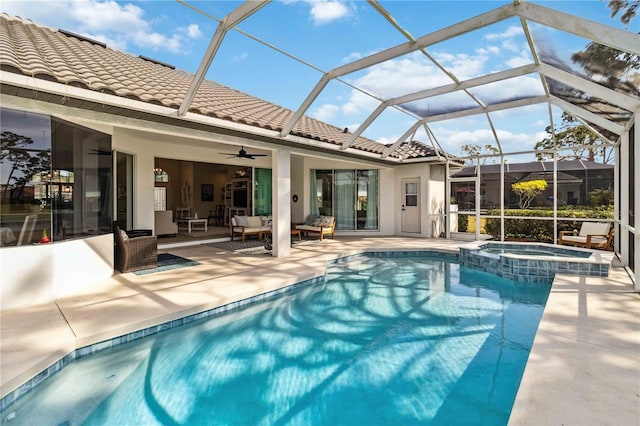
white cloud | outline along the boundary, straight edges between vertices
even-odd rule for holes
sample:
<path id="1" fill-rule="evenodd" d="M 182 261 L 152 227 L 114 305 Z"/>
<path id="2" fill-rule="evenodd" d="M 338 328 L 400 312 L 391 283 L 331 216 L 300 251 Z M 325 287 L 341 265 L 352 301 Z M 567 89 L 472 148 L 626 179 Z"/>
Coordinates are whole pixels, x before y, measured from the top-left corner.
<path id="1" fill-rule="evenodd" d="M 249 56 L 248 52 L 241 52 L 233 55 L 231 60 L 233 61 L 231 62 L 241 62 L 247 59 Z"/>
<path id="2" fill-rule="evenodd" d="M 358 52 L 353 52 L 346 57 L 342 59 L 342 62 L 345 63 L 353 62 L 354 61 L 362 58 L 363 56 L 364 55 Z"/>
<path id="3" fill-rule="evenodd" d="M 471 129 L 442 124 L 431 126 L 439 141 L 445 150 L 455 155 L 460 155 L 460 149 L 464 144 L 483 145 L 488 144 L 497 148 L 496 141 L 493 134 L 489 128 L 481 128 Z M 541 132 L 529 133 L 520 132 L 516 133 L 510 131 L 498 129 L 496 132 L 504 153 L 517 152 L 532 149 L 537 141 L 541 140 Z"/>
<path id="4" fill-rule="evenodd" d="M 518 45 L 514 40 L 510 39 L 502 41 L 502 48 L 513 52 L 518 52 L 520 49 Z"/>
<path id="5" fill-rule="evenodd" d="M 202 32 L 197 24 L 192 24 L 187 27 L 186 31 L 188 35 L 188 37 L 195 39 L 199 38 L 203 36 Z"/>
<path id="6" fill-rule="evenodd" d="M 327 122 L 331 122 L 340 109 L 337 105 L 329 104 L 324 104 L 310 111 L 310 116 L 319 120 Z"/>
<path id="7" fill-rule="evenodd" d="M 316 25 L 321 25 L 326 24 L 335 20 L 343 18 L 349 15 L 350 11 L 346 4 L 342 2 L 329 0 L 323 0 L 319 1 L 315 0 L 307 0 L 307 3 L 312 7 L 310 12 L 312 20 Z"/>
<path id="8" fill-rule="evenodd" d="M 513 38 L 522 34 L 525 34 L 521 26 L 514 25 L 509 27 L 501 33 L 490 33 L 485 35 L 485 39 L 490 40 L 501 40 Z"/>
<path id="9" fill-rule="evenodd" d="M 520 55 L 507 59 L 505 62 L 508 67 L 512 68 L 521 66 L 533 63 L 533 60 L 528 49 L 524 49 L 518 54 Z"/>
<path id="10" fill-rule="evenodd" d="M 481 55 L 486 55 L 490 53 L 495 54 L 495 55 L 499 54 L 501 50 L 498 46 L 495 46 L 491 45 L 493 46 L 488 46 L 481 48 L 475 50 L 476 54 Z"/>
<path id="11" fill-rule="evenodd" d="M 395 143 L 400 136 L 399 134 L 397 137 L 381 137 L 375 140 L 378 142 L 382 144 L 387 145 Z"/>
<path id="12" fill-rule="evenodd" d="M 202 33 L 197 25 L 191 25 L 175 29 L 175 33 L 162 33 L 154 30 L 151 20 L 145 17 L 145 11 L 134 3 L 120 4 L 113 0 L 62 0 L 42 2 L 38 1 L 20 1 L 2 0 L 2 7 L 3 12 L 29 19 L 50 27 L 66 29 L 106 43 L 112 48 L 120 50 L 127 50 L 130 45 L 158 50 L 167 50 L 178 53 L 185 51 L 185 39 L 202 37 Z"/>

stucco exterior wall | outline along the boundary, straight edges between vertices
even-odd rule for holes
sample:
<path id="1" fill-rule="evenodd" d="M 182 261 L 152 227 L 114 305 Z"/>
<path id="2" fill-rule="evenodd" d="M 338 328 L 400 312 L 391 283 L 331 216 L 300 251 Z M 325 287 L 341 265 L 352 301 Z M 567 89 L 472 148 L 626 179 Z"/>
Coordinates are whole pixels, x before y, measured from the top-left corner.
<path id="1" fill-rule="evenodd" d="M 0 265 L 2 265 L 2 284 L 0 288 L 0 308 L 4 310 L 46 303 L 71 293 L 76 293 L 94 286 L 110 277 L 113 273 L 114 250 L 112 233 L 98 236 L 49 244 L 24 246 L 3 248 L 0 252 Z"/>
<path id="2" fill-rule="evenodd" d="M 411 178 L 419 179 L 420 183 L 420 233 L 402 233 L 401 228 L 400 214 L 395 222 L 395 235 L 421 237 L 426 238 L 434 236 L 438 236 L 440 232 L 444 231 L 444 226 L 443 217 L 439 216 L 445 210 L 445 176 L 444 165 L 414 164 L 408 164 L 394 168 L 395 174 L 393 181 L 396 189 L 394 193 L 394 206 L 398 213 L 402 202 L 402 190 L 401 192 L 402 179 Z"/>

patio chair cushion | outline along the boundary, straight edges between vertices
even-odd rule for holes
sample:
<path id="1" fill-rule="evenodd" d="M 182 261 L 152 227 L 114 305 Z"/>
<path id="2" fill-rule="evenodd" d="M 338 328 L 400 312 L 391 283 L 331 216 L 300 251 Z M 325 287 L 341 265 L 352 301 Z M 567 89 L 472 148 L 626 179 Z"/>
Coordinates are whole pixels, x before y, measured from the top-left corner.
<path id="1" fill-rule="evenodd" d="M 321 216 L 316 214 L 310 214 L 306 219 L 304 225 L 311 226 L 312 226 L 316 219 L 317 219 Z"/>
<path id="2" fill-rule="evenodd" d="M 247 216 L 235 216 L 234 219 L 235 219 L 235 223 L 234 226 L 241 226 L 248 227 L 250 226 L 248 220 Z"/>
<path id="3" fill-rule="evenodd" d="M 247 216 L 246 219 L 247 217 L 248 226 L 252 228 L 259 228 L 263 226 L 262 224 L 262 220 L 260 216 Z"/>
<path id="4" fill-rule="evenodd" d="M 585 237 L 588 235 L 607 235 L 609 231 L 610 225 L 609 223 L 595 222 L 583 222 L 579 234 L 580 237 Z"/>

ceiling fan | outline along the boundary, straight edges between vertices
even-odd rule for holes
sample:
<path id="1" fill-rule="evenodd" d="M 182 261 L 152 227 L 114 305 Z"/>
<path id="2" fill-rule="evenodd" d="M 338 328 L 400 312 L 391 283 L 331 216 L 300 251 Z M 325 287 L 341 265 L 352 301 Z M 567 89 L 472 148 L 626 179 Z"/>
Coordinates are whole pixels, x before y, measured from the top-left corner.
<path id="1" fill-rule="evenodd" d="M 237 154 L 227 153 L 218 153 L 220 154 L 227 155 L 231 156 L 227 158 L 231 158 L 235 157 L 239 158 L 250 159 L 254 159 L 257 157 L 263 157 L 268 155 L 266 154 L 253 154 L 247 153 L 242 146 Z"/>

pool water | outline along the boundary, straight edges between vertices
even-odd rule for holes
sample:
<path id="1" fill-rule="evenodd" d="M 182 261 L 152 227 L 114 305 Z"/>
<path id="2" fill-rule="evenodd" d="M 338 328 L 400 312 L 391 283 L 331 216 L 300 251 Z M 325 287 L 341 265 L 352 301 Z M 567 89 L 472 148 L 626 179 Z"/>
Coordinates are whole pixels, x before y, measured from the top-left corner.
<path id="1" fill-rule="evenodd" d="M 308 286 L 274 300 L 259 303 L 198 323 L 193 323 L 77 360 L 18 401 L 3 413 L 3 424 L 102 425 L 176 424 L 253 425 L 399 425 L 506 424 L 550 287 L 546 285 L 518 283 L 460 266 L 435 254 L 412 257 L 361 257 L 329 267 L 326 283 Z"/>

